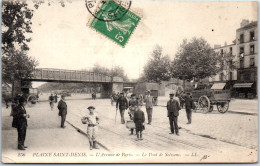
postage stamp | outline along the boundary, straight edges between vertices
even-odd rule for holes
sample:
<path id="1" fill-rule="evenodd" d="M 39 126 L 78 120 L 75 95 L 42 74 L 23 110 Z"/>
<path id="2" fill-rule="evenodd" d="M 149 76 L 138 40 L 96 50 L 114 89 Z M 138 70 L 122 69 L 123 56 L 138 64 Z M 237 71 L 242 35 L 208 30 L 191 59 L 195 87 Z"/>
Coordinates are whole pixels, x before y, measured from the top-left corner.
<path id="1" fill-rule="evenodd" d="M 123 5 L 115 1 L 107 1 L 103 2 L 99 2 L 102 4 L 98 6 L 94 12 L 92 11 L 91 13 L 94 17 L 88 22 L 88 26 L 99 32 L 123 47 L 124 47 L 132 34 L 134 30 L 137 26 L 141 19 L 141 17 L 129 10 L 129 9 L 131 5 L 131 1 L 126 4 L 128 5 Z M 85 5 L 88 7 L 91 5 Z"/>

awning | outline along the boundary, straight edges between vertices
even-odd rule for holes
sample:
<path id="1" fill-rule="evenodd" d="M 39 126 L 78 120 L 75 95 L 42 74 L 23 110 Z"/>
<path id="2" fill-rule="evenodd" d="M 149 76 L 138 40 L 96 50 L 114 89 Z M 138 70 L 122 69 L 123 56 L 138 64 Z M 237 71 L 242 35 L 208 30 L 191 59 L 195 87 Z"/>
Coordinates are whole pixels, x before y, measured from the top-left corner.
<path id="1" fill-rule="evenodd" d="M 226 83 L 214 83 L 212 87 L 211 88 L 211 89 L 216 90 L 221 90 L 225 87 Z"/>
<path id="2" fill-rule="evenodd" d="M 251 88 L 253 84 L 254 83 L 238 83 L 234 84 L 233 88 Z"/>

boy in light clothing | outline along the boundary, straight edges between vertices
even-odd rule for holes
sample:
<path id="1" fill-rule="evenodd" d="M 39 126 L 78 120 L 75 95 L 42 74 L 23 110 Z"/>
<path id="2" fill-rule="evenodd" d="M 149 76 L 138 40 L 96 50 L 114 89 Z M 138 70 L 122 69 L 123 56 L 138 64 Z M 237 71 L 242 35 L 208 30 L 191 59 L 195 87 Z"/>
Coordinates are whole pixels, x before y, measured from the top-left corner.
<path id="1" fill-rule="evenodd" d="M 88 126 L 87 130 L 87 134 L 89 139 L 90 146 L 90 150 L 95 149 L 99 149 L 97 145 L 96 139 L 97 135 L 98 128 L 97 126 L 99 123 L 99 118 L 97 113 L 93 111 L 96 109 L 92 106 L 90 106 L 88 107 L 89 113 L 90 114 L 88 114 L 84 117 L 82 119 Z"/>

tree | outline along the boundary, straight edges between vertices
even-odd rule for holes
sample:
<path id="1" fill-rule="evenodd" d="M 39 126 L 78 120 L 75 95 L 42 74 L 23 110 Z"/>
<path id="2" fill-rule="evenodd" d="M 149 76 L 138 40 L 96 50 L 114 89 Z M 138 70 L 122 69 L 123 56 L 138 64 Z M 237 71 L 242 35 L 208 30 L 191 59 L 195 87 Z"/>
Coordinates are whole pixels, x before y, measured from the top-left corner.
<path id="1" fill-rule="evenodd" d="M 29 8 L 27 1 L 23 0 L 3 0 L 2 5 L 2 49 L 3 53 L 7 52 L 10 48 L 11 49 L 15 48 L 19 50 L 29 50 L 28 43 L 28 42 L 32 41 L 30 37 L 26 36 L 26 33 L 32 33 L 31 24 L 32 26 L 31 18 L 32 20 L 34 10 Z M 38 9 L 40 5 L 44 3 L 45 1 L 46 0 L 32 0 L 35 9 Z M 63 7 L 65 7 L 65 0 L 58 0 L 57 2 Z M 49 6 L 56 1 L 52 0 L 48 0 L 47 2 Z M 66 0 L 67 2 L 71 2 L 70 0 Z"/>
<path id="2" fill-rule="evenodd" d="M 144 70 L 144 76 L 143 80 L 153 81 L 157 82 L 170 80 L 169 79 L 171 78 L 170 69 L 170 59 L 168 55 L 163 55 L 163 51 L 161 46 L 156 45 L 147 64 L 145 65 Z"/>
<path id="3" fill-rule="evenodd" d="M 3 55 L 11 49 L 16 48 L 22 50 L 29 50 L 29 48 L 27 44 L 31 41 L 31 38 L 25 36 L 26 33 L 32 33 L 31 26 L 31 19 L 33 15 L 33 10 L 29 9 L 28 5 L 27 5 L 26 1 L 16 0 L 6 0 L 2 2 L 2 47 Z"/>
<path id="4" fill-rule="evenodd" d="M 221 58 L 218 53 L 215 52 L 210 46 L 205 39 L 201 38 L 196 38 L 194 37 L 191 41 L 183 40 L 183 42 L 180 46 L 172 63 L 171 68 L 171 72 L 173 77 L 188 81 L 194 80 L 198 80 L 215 75 L 221 70 L 221 68 L 219 64 L 223 64 L 221 62 Z"/>
<path id="5" fill-rule="evenodd" d="M 128 81 L 129 80 L 126 74 L 125 73 L 124 69 L 120 66 L 114 66 L 113 69 L 109 69 L 105 67 L 100 66 L 99 64 L 95 64 L 92 70 L 92 71 L 96 73 L 100 73 L 105 75 L 115 77 L 119 77 L 123 78 L 124 81 Z"/>
<path id="6" fill-rule="evenodd" d="M 14 49 L 9 50 L 11 51 L 6 52 L 6 54 L 2 56 L 2 81 L 6 83 L 13 83 L 14 80 L 19 80 L 23 78 L 30 78 L 32 75 L 32 71 L 34 70 L 38 63 L 37 62 L 34 58 L 29 57 L 25 52 L 16 50 Z"/>

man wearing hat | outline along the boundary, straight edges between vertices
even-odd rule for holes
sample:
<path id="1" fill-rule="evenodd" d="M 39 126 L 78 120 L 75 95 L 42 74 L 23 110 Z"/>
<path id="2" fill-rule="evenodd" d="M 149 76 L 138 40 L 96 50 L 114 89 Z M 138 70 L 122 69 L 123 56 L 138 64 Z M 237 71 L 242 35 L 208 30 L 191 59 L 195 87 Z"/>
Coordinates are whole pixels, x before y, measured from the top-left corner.
<path id="1" fill-rule="evenodd" d="M 121 91 L 120 96 L 117 101 L 116 105 L 116 109 L 117 111 L 119 107 L 121 118 L 121 124 L 125 124 L 124 115 L 125 110 L 128 109 L 128 102 L 126 98 L 124 97 L 124 93 L 122 92 Z"/>
<path id="2" fill-rule="evenodd" d="M 151 91 L 150 93 L 150 89 L 149 91 L 148 89 L 146 99 L 145 100 L 146 104 L 146 108 L 148 120 L 148 123 L 146 124 L 151 125 L 152 119 L 153 104 L 153 98 L 154 97 L 150 96 Z"/>
<path id="3" fill-rule="evenodd" d="M 192 94 L 188 92 L 187 94 L 186 92 L 185 101 L 185 105 L 186 113 L 188 121 L 187 124 L 191 124 L 192 110 L 193 108 L 194 110 L 195 105 L 192 98 L 191 99 Z"/>
<path id="4" fill-rule="evenodd" d="M 22 97 L 19 99 L 19 103 L 14 109 L 13 116 L 13 120 L 12 127 L 13 127 L 17 128 L 18 136 L 18 149 L 21 150 L 25 150 L 26 146 L 24 146 L 25 139 L 26 135 L 27 125 L 27 118 L 29 118 L 29 114 L 27 114 L 24 106 L 26 105 L 26 99 Z"/>
<path id="5" fill-rule="evenodd" d="M 86 116 L 82 118 L 82 120 L 86 120 L 86 124 L 88 125 L 87 132 L 87 133 L 89 140 L 90 146 L 90 150 L 94 149 L 92 148 L 99 149 L 97 145 L 96 139 L 97 135 L 97 128 L 98 130 L 97 126 L 99 123 L 99 118 L 97 113 L 95 111 L 94 113 L 95 107 L 91 106 L 88 107 L 89 112 L 90 113 L 86 115 Z"/>
<path id="6" fill-rule="evenodd" d="M 171 132 L 170 134 L 174 134 L 174 130 L 176 134 L 177 135 L 179 136 L 178 126 L 178 122 L 179 110 L 181 110 L 181 108 L 178 101 L 174 99 L 174 95 L 172 92 L 170 95 L 170 99 L 167 103 L 167 108 L 169 120 Z"/>
<path id="7" fill-rule="evenodd" d="M 61 116 L 61 128 L 65 128 L 67 126 L 64 126 L 65 120 L 66 120 L 67 110 L 67 105 L 65 101 L 65 95 L 63 95 L 62 94 L 61 99 L 58 104 L 58 106 L 57 106 L 59 110 L 59 114 L 57 115 Z"/>

